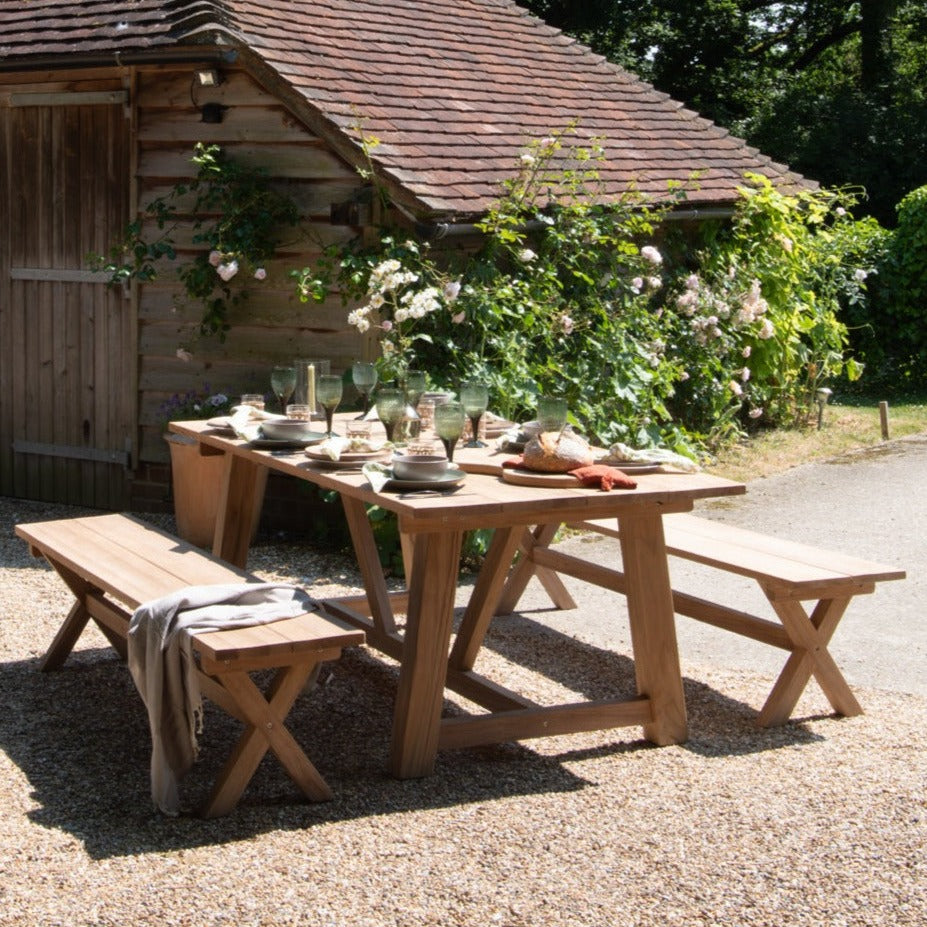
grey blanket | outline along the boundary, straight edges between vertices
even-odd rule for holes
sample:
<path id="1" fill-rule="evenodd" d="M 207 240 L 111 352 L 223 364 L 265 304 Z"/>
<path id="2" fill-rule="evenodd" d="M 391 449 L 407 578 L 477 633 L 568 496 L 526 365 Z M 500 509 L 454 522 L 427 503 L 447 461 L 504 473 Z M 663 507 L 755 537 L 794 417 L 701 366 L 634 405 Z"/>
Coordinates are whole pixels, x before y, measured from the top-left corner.
<path id="1" fill-rule="evenodd" d="M 135 611 L 130 622 L 128 636 L 128 663 L 130 671 L 147 709 L 152 740 L 151 769 L 152 802 L 163 812 L 175 816 L 179 811 L 178 782 L 194 763 L 197 752 L 197 734 L 201 724 L 202 699 L 195 671 L 191 634 L 261 624 L 314 611 L 318 604 L 299 587 L 279 584 L 225 584 L 187 587 L 165 597 L 142 604 Z"/>

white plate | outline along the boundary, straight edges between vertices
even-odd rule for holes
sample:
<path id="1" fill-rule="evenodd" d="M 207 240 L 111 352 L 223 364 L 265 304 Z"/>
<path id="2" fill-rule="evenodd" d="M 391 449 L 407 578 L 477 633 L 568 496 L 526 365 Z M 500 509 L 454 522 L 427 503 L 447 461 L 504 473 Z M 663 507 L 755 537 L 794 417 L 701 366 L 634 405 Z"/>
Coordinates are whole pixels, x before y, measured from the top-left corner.
<path id="1" fill-rule="evenodd" d="M 448 467 L 445 475 L 438 479 L 428 480 L 401 480 L 390 478 L 383 488 L 387 490 L 400 492 L 422 490 L 445 490 L 459 485 L 466 478 L 466 472 L 455 467 Z"/>
<path id="2" fill-rule="evenodd" d="M 304 453 L 313 463 L 336 469 L 361 469 L 365 463 L 387 460 L 390 453 L 389 449 L 372 452 L 343 452 L 337 460 L 332 459 L 328 454 L 315 447 L 307 447 Z"/>

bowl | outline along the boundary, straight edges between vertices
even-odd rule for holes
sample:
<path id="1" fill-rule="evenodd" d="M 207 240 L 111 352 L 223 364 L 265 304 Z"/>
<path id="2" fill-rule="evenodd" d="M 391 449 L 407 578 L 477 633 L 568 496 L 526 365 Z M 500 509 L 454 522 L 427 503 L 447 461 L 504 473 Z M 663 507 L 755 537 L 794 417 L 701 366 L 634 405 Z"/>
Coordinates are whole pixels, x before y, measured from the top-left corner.
<path id="1" fill-rule="evenodd" d="M 448 466 L 447 457 L 435 455 L 394 455 L 392 461 L 392 468 L 394 477 L 399 480 L 418 481 L 437 480 L 445 476 Z"/>
<path id="2" fill-rule="evenodd" d="M 295 441 L 312 439 L 317 434 L 313 429 L 312 422 L 292 419 L 279 419 L 277 420 L 265 420 L 260 423 L 260 429 L 263 437 L 273 440 L 290 440 Z"/>

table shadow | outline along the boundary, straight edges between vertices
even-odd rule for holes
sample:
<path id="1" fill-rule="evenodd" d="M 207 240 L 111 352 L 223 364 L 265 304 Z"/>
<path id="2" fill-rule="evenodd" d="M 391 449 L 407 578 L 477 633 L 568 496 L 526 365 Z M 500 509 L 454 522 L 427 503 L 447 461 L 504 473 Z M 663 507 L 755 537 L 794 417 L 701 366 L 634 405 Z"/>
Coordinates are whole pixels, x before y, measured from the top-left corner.
<path id="1" fill-rule="evenodd" d="M 25 812 L 36 825 L 63 831 L 80 839 L 91 858 L 106 858 L 231 842 L 272 830 L 308 828 L 333 822 L 493 801 L 506 797 L 574 791 L 589 784 L 558 761 L 516 744 L 440 753 L 434 776 L 400 782 L 387 773 L 391 719 L 397 676 L 395 668 L 358 649 L 346 651 L 340 662 L 325 665 L 319 686 L 298 698 L 287 724 L 331 787 L 336 799 L 322 803 L 307 803 L 273 756 L 266 756 L 236 809 L 226 817 L 206 821 L 188 812 L 172 819 L 152 810 L 149 788 L 150 739 L 145 709 L 126 668 L 110 650 L 86 649 L 74 652 L 65 667 L 53 673 L 40 672 L 37 658 L 0 664 L 0 690 L 9 709 L 0 714 L 0 747 L 26 778 L 33 807 Z M 181 802 L 190 810 L 202 803 L 241 730 L 240 724 L 207 701 L 198 762 L 181 784 Z"/>
<path id="2" fill-rule="evenodd" d="M 585 699 L 632 697 L 637 692 L 633 660 L 630 656 L 585 642 L 541 623 L 523 611 L 494 619 L 484 642 L 484 649 L 550 680 Z M 756 723 L 758 711 L 756 707 L 717 690 L 707 683 L 684 676 L 683 684 L 690 735 L 683 749 L 708 757 L 727 757 L 753 754 L 784 747 L 814 743 L 824 739 L 804 723 L 827 717 L 838 719 L 836 714 L 793 718 L 788 724 L 770 728 L 759 728 Z M 595 748 L 594 753 L 626 751 L 629 728 L 616 730 L 622 742 Z M 757 677 L 756 695 L 762 704 L 773 682 Z M 482 671 L 478 661 L 474 669 Z M 561 758 L 574 755 L 565 753 Z"/>

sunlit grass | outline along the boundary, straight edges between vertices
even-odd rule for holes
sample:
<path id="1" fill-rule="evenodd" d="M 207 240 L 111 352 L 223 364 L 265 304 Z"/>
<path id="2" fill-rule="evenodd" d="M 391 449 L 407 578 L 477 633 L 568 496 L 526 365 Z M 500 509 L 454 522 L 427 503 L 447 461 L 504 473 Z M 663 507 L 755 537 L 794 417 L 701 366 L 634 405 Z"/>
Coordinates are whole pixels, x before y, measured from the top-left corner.
<path id="1" fill-rule="evenodd" d="M 821 430 L 815 426 L 801 429 L 779 429 L 762 433 L 723 451 L 706 470 L 741 482 L 777 473 L 802 463 L 834 457 L 855 449 L 877 445 L 883 441 L 879 404 L 860 400 L 858 404 L 835 404 L 825 406 Z M 927 433 L 927 399 L 889 403 L 888 424 L 890 440 L 914 434 Z"/>

